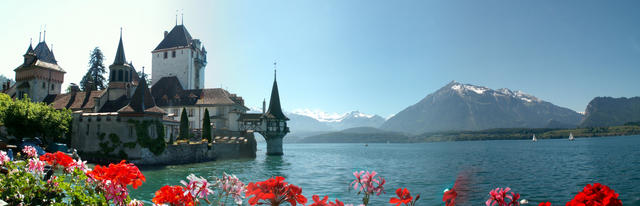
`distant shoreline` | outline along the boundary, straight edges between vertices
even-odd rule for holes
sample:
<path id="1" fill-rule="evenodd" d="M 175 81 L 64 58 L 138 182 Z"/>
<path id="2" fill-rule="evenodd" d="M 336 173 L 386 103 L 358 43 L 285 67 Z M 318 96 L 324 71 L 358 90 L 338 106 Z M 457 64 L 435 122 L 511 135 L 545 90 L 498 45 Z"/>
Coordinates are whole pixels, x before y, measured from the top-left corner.
<path id="1" fill-rule="evenodd" d="M 467 141 L 496 140 L 531 140 L 534 133 L 538 140 L 547 139 L 561 139 L 568 138 L 571 132 L 577 138 L 620 136 L 640 135 L 640 126 L 636 125 L 625 125 L 623 126 L 599 127 L 568 129 L 530 128 L 514 128 L 492 129 L 478 131 L 436 132 L 417 135 L 412 135 L 395 132 L 386 131 L 372 128 L 368 131 L 361 129 L 356 132 L 351 132 L 347 130 L 336 132 L 331 132 L 302 138 L 292 137 L 287 142 L 287 137 L 285 137 L 286 143 L 411 143 L 434 142 Z"/>

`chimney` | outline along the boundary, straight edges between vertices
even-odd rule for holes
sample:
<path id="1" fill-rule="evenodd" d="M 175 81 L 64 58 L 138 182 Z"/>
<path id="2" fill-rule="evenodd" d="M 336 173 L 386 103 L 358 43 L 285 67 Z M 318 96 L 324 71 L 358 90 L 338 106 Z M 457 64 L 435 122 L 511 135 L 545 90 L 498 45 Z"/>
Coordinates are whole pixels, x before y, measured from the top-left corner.
<path id="1" fill-rule="evenodd" d="M 168 31 L 164 31 L 164 36 L 166 39 L 167 34 L 168 36 Z"/>
<path id="2" fill-rule="evenodd" d="M 262 113 L 265 114 L 266 104 L 266 99 L 263 99 L 263 104 Z"/>

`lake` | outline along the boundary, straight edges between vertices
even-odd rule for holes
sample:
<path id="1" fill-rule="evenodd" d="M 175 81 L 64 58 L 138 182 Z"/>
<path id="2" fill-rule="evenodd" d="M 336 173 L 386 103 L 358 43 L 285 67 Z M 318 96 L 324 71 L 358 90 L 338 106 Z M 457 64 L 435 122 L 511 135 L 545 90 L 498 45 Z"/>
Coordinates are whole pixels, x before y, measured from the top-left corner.
<path id="1" fill-rule="evenodd" d="M 484 205 L 490 190 L 497 187 L 510 187 L 533 205 L 541 201 L 550 201 L 554 205 L 563 205 L 587 184 L 597 182 L 607 185 L 618 193 L 624 205 L 640 205 L 640 136 L 625 136 L 621 137 L 578 138 L 574 142 L 563 139 L 531 141 L 527 140 L 513 140 L 446 142 L 411 144 L 311 144 L 284 144 L 284 156 L 265 156 L 265 143 L 258 145 L 258 153 L 255 159 L 226 160 L 213 162 L 155 168 L 141 168 L 148 181 L 136 190 L 131 190 L 131 197 L 148 201 L 153 197 L 153 193 L 165 184 L 176 185 L 190 173 L 205 177 L 221 176 L 223 172 L 234 174 L 245 182 L 263 181 L 272 176 L 284 176 L 288 182 L 302 187 L 303 193 L 310 201 L 313 194 L 328 195 L 331 201 L 337 198 L 346 203 L 361 203 L 361 197 L 348 187 L 354 178 L 352 172 L 359 170 L 375 170 L 388 181 L 385 185 L 386 194 L 373 197 L 370 205 L 388 205 L 389 198 L 394 197 L 397 187 L 407 187 L 414 196 L 416 192 L 422 195 L 418 205 L 443 205 L 441 200 L 443 190 L 453 184 L 458 176 L 461 187 L 458 198 L 458 205 Z"/>

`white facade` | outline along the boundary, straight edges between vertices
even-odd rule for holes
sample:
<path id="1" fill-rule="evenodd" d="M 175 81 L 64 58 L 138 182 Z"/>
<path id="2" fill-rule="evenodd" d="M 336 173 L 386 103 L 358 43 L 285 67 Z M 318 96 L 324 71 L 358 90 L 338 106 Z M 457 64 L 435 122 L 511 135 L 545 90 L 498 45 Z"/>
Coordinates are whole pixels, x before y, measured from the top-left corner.
<path id="1" fill-rule="evenodd" d="M 157 50 L 152 52 L 152 85 L 156 83 L 161 77 L 176 76 L 185 90 L 186 89 L 200 89 L 204 88 L 204 72 L 206 63 L 201 63 L 205 58 L 206 53 L 201 52 L 201 50 L 190 47 L 177 47 L 167 49 Z"/>

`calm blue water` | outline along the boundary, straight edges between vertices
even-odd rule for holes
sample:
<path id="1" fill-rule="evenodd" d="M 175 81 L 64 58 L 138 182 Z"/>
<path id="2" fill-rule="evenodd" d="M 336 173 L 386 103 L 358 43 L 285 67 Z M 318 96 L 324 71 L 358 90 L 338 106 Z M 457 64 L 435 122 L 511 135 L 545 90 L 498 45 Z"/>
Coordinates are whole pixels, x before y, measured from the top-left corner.
<path id="1" fill-rule="evenodd" d="M 362 144 L 288 144 L 284 146 L 285 155 L 281 157 L 265 156 L 265 145 L 259 145 L 258 157 L 254 159 L 231 160 L 157 168 L 143 168 L 142 172 L 148 179 L 138 190 L 133 190 L 131 196 L 138 199 L 150 200 L 157 189 L 166 184 L 176 185 L 190 173 L 205 177 L 220 176 L 224 172 L 235 174 L 243 181 L 248 182 L 262 181 L 272 176 L 284 176 L 288 182 L 301 186 L 304 194 L 310 199 L 312 194 L 328 195 L 331 200 L 338 198 L 346 203 L 358 203 L 362 198 L 347 186 L 353 179 L 353 170 L 374 170 L 387 180 L 386 194 L 372 198 L 372 205 L 387 205 L 388 200 L 395 195 L 395 188 L 406 187 L 413 193 L 421 193 L 420 205 L 443 205 L 441 201 L 443 189 L 452 184 L 459 175 L 462 188 L 458 197 L 458 205 L 483 205 L 489 191 L 496 187 L 510 187 L 534 205 L 541 201 L 549 201 L 556 205 L 563 205 L 588 183 L 600 182 L 609 186 L 619 193 L 624 205 L 640 205 L 640 136 L 625 136 L 627 137 L 580 138 L 572 142 L 563 139 L 553 140 L 542 140 L 535 143 L 525 140 L 479 141 L 426 143 L 416 144 L 369 144 L 367 148 Z"/>

